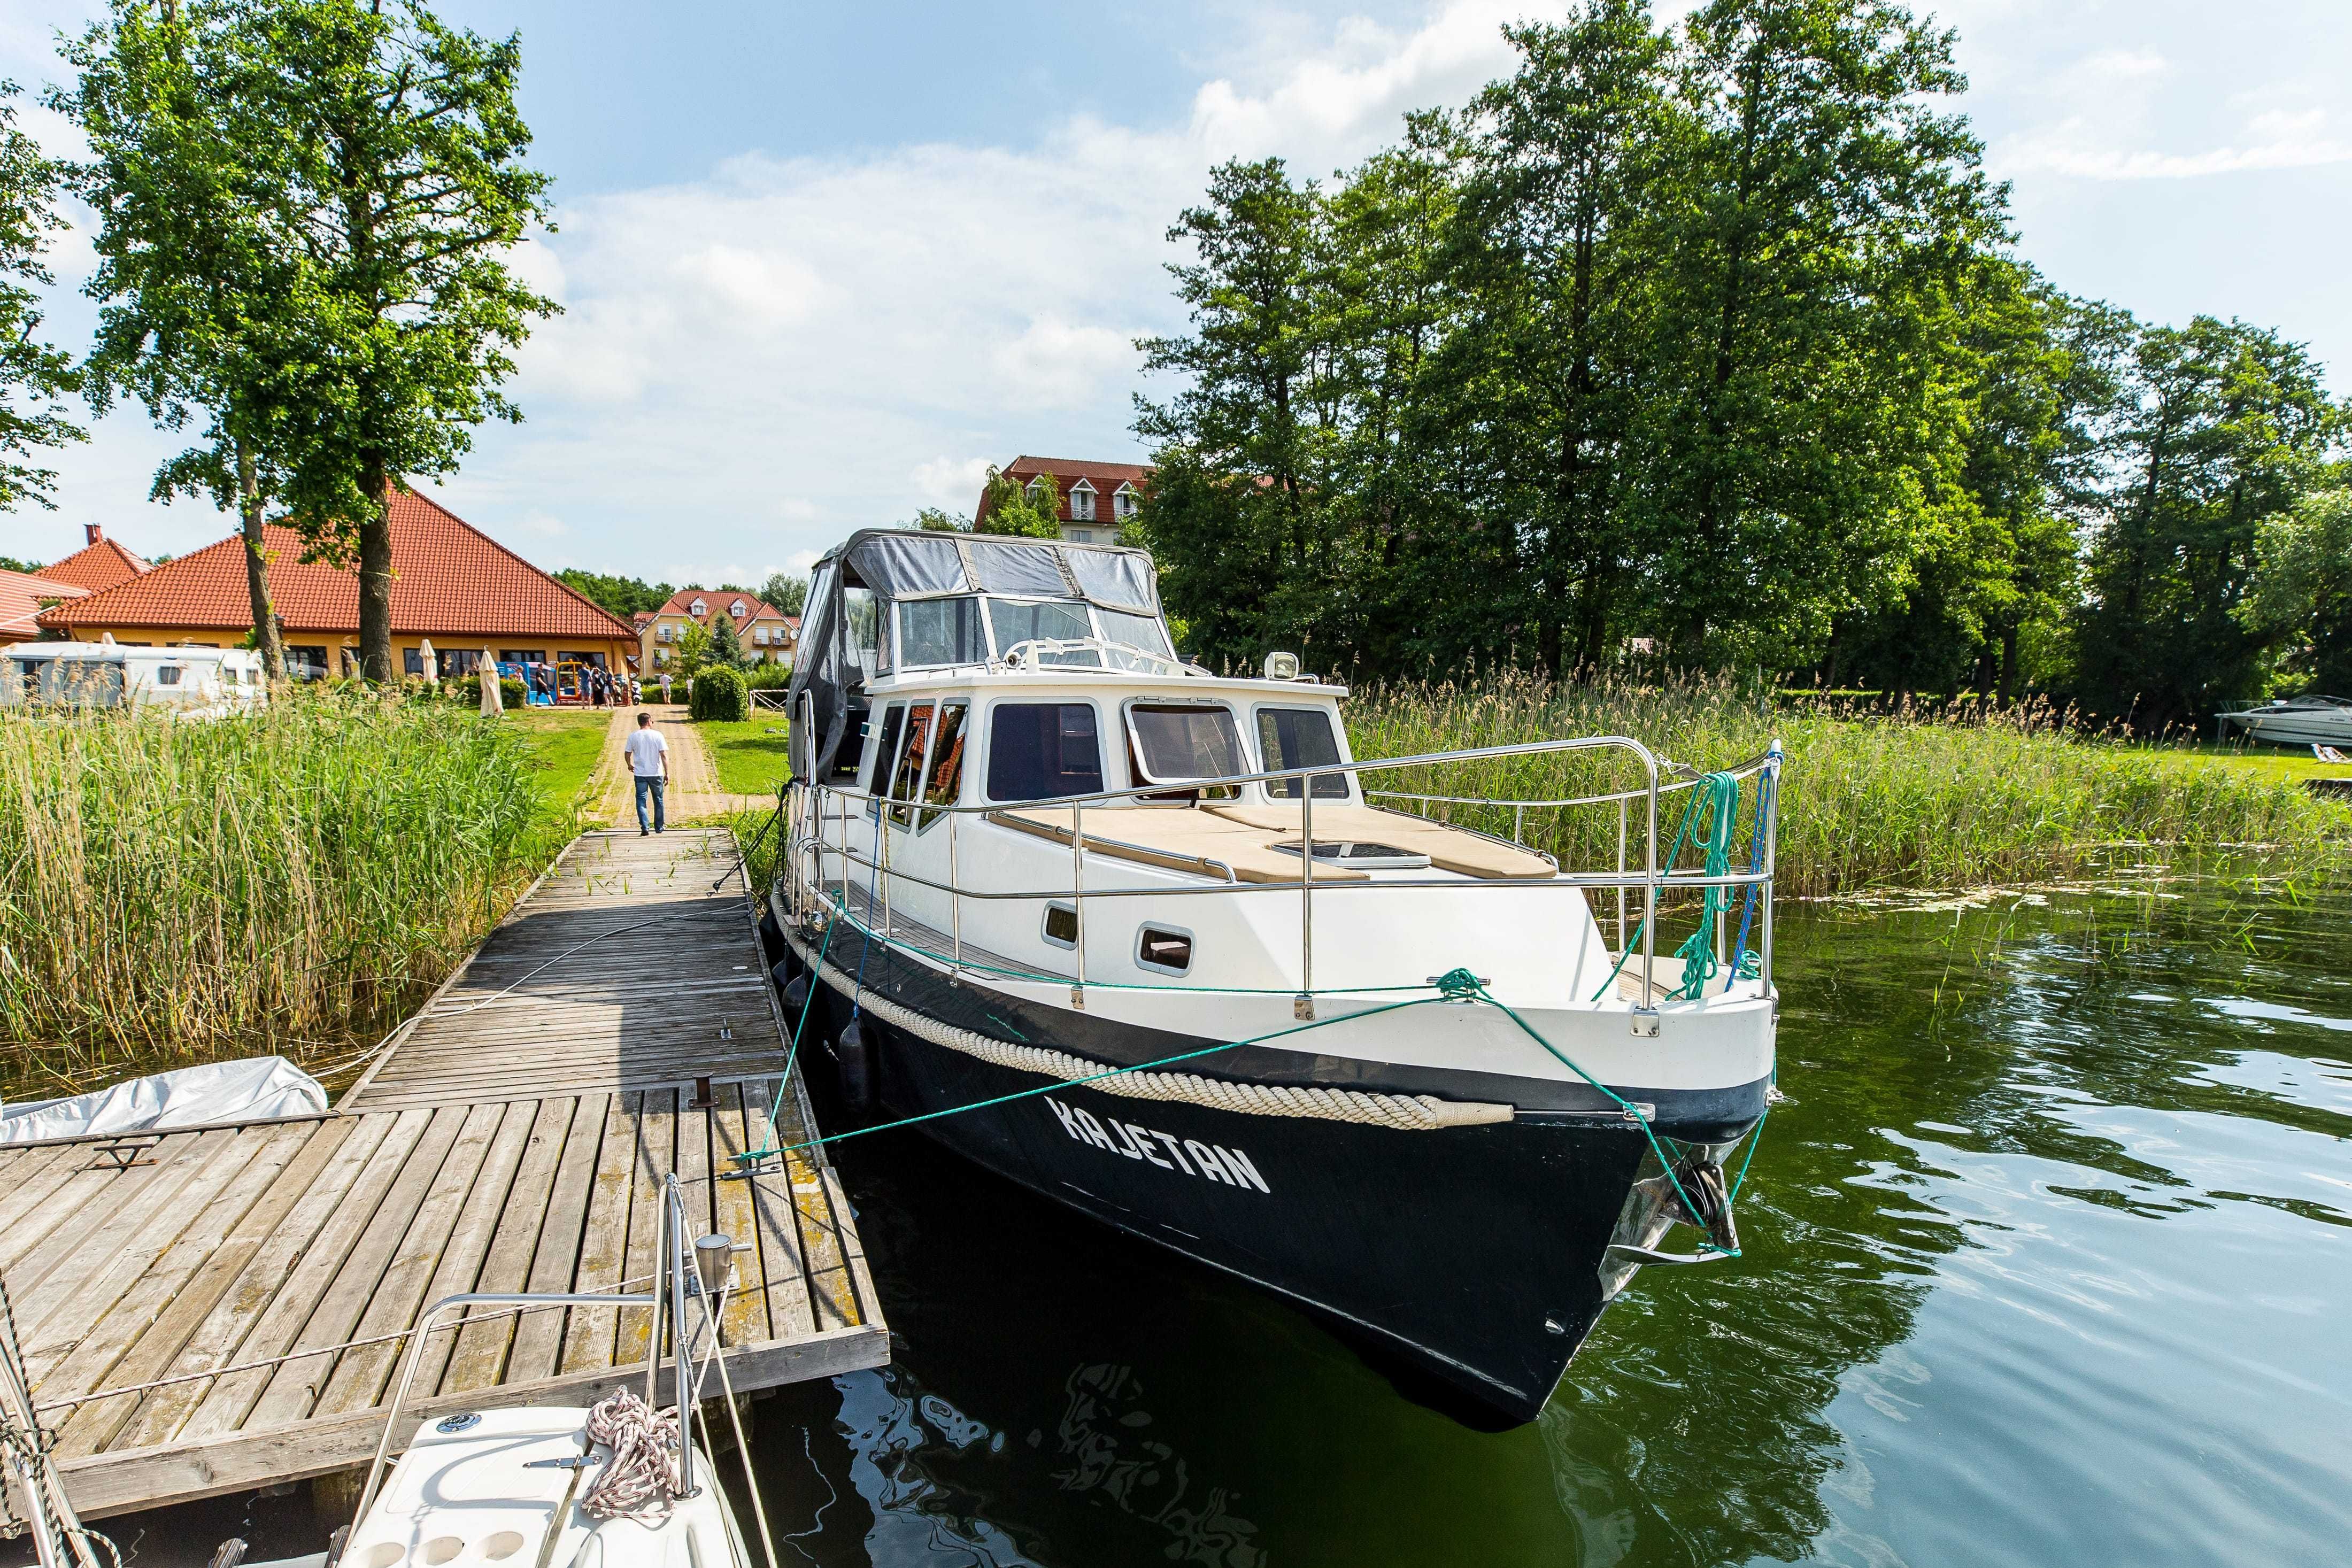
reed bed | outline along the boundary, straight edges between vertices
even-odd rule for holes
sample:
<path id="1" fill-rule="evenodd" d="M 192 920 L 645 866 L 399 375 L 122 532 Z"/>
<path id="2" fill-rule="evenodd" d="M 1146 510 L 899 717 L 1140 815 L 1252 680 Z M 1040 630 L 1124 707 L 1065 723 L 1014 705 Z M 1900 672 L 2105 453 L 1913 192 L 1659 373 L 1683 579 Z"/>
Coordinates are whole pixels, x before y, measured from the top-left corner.
<path id="1" fill-rule="evenodd" d="M 1753 758 L 1779 737 L 1788 757 L 1780 805 L 1778 860 L 1783 893 L 1822 896 L 1889 887 L 1939 889 L 2061 879 L 2149 854 L 2254 859 L 2302 868 L 2352 864 L 2352 813 L 2290 782 L 2212 755 L 2083 733 L 2048 709 L 1879 710 L 1824 700 L 1795 699 L 1724 681 L 1573 685 L 1511 676 L 1475 687 L 1416 684 L 1361 688 L 1349 703 L 1349 727 L 1357 757 L 1393 757 L 1597 734 L 1627 736 L 1703 770 Z M 1366 775 L 1368 789 L 1546 800 L 1632 788 L 1644 780 L 1626 753 L 1565 753 Z M 1608 806 L 1526 811 L 1523 836 L 1577 869 L 1616 864 L 1618 811 Z M 1470 826 L 1509 837 L 1516 827 L 1509 809 L 1430 807 Z M 1743 786 L 1735 868 L 1749 863 L 1753 785 Z M 1642 864 L 1642 805 L 1629 814 L 1628 863 Z M 1670 843 L 1685 793 L 1661 803 L 1661 840 Z"/>
<path id="2" fill-rule="evenodd" d="M 435 704 L 299 694 L 255 716 L 199 724 L 121 713 L 0 719 L 0 1043 L 17 1090 L 56 1092 L 132 1061 L 144 1071 L 189 1061 L 276 1051 L 319 1063 L 387 1030 L 483 936 L 524 879 L 569 832 L 536 813 L 526 746 L 497 724 Z"/>

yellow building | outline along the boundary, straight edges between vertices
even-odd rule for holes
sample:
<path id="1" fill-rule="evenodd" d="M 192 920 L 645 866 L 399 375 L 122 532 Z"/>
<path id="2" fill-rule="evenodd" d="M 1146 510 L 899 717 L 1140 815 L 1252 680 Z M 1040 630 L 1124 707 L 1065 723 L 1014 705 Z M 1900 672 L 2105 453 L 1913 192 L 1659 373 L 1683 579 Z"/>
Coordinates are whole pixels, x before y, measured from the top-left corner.
<path id="1" fill-rule="evenodd" d="M 657 612 L 636 617 L 640 653 L 640 675 L 650 682 L 664 673 L 682 674 L 680 656 L 685 632 L 689 625 L 700 625 L 707 632 L 721 616 L 730 621 L 747 659 L 755 664 L 791 664 L 797 643 L 800 621 L 775 609 L 752 594 L 691 588 L 679 591 Z"/>

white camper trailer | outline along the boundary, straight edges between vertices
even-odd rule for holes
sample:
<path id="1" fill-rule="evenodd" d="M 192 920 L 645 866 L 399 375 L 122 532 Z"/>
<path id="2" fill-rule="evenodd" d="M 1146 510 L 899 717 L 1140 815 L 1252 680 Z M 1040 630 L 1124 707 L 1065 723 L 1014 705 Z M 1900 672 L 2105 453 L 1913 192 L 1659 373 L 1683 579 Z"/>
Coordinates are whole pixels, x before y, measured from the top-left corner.
<path id="1" fill-rule="evenodd" d="M 0 650 L 0 707 L 154 707 L 190 716 L 217 716 L 258 706 L 268 699 L 258 654 L 248 650 L 188 646 L 159 647 L 51 641 L 18 643 Z"/>

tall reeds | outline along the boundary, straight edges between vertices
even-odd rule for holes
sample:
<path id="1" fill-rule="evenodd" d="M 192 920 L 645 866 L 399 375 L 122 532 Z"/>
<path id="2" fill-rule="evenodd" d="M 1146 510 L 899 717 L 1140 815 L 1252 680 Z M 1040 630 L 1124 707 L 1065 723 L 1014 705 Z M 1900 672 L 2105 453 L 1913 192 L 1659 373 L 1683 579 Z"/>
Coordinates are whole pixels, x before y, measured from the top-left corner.
<path id="1" fill-rule="evenodd" d="M 1475 687 L 1406 684 L 1360 689 L 1348 705 L 1349 733 L 1358 757 L 1397 756 L 1598 734 L 1627 736 L 1701 770 L 1729 766 L 1759 754 L 1778 737 L 1789 755 L 1780 809 L 1778 858 L 1783 892 L 1819 895 L 1885 886 L 1945 888 L 2077 875 L 2126 853 L 2255 854 L 2296 864 L 2352 860 L 2352 811 L 2223 758 L 2116 737 L 2086 737 L 2047 710 L 1955 707 L 1933 715 L 1787 697 L 1724 681 L 1572 685 L 1511 676 Z M 1624 789 L 1643 781 L 1627 753 L 1556 754 L 1366 776 L 1367 789 L 1531 800 Z M 1528 810 L 1517 822 L 1509 809 L 1447 807 L 1454 820 L 1507 836 L 1513 832 L 1584 869 L 1615 864 L 1617 821 L 1614 807 Z M 1752 794 L 1743 796 L 1735 861 L 1745 868 Z M 1628 854 L 1640 865 L 1642 812 L 1633 811 Z M 1662 839 L 1671 834 L 1683 795 L 1662 811 Z"/>
<path id="2" fill-rule="evenodd" d="M 519 880 L 544 855 L 523 748 L 497 725 L 439 705 L 301 695 L 253 716 L 201 724 L 112 712 L 79 716 L 0 716 L 0 1037 L 14 1092 L 50 1092 L 125 1060 L 149 1070 L 182 1060 L 278 1051 L 315 1061 L 387 1029 L 481 938 Z"/>

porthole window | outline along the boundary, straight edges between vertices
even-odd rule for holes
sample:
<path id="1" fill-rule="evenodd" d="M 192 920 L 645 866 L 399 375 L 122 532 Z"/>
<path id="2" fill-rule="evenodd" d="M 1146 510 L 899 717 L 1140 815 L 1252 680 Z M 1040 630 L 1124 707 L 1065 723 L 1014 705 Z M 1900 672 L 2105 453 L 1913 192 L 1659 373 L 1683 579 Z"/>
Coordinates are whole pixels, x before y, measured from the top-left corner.
<path id="1" fill-rule="evenodd" d="M 1057 946 L 1075 949 L 1077 944 L 1079 927 L 1077 912 L 1074 904 L 1055 900 L 1047 905 L 1044 917 L 1043 934 L 1045 941 Z"/>
<path id="2" fill-rule="evenodd" d="M 1193 939 L 1191 932 L 1174 928 L 1146 925 L 1139 932 L 1136 963 L 1143 969 L 1162 974 L 1181 975 L 1188 973 L 1192 957 Z"/>

